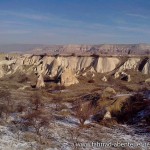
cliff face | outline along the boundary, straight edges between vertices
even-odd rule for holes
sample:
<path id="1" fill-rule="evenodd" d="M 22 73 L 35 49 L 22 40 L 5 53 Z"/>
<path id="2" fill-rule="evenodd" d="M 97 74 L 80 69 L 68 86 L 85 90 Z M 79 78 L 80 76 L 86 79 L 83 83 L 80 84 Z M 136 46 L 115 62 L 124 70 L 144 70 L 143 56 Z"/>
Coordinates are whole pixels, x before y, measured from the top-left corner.
<path id="1" fill-rule="evenodd" d="M 0 62 L 0 66 L 1 70 L 0 73 L 0 77 L 2 77 L 8 74 L 12 74 L 16 72 L 17 71 L 19 71 L 30 74 L 32 72 L 36 73 L 38 75 L 46 75 L 53 79 L 57 79 L 55 78 L 61 77 L 62 73 L 67 69 L 72 70 L 72 71 L 76 77 L 88 71 L 95 73 L 108 73 L 114 70 L 117 72 L 121 72 L 130 69 L 138 70 L 140 63 L 140 61 L 141 63 L 143 58 L 129 58 L 124 62 L 122 63 L 121 57 L 95 57 L 90 56 L 86 57 L 82 56 L 79 57 L 75 56 L 56 56 L 58 57 L 52 56 L 47 56 L 22 55 L 24 56 L 19 56 L 11 60 L 1 60 Z M 145 74 L 149 74 L 150 72 L 150 59 L 147 60 L 147 61 L 142 67 L 140 71 L 144 73 Z M 66 75 L 68 73 L 65 73 L 65 77 Z"/>
<path id="2" fill-rule="evenodd" d="M 31 66 L 35 66 L 35 72 L 36 70 L 38 74 L 42 73 L 46 75 L 46 74 L 52 76 L 50 77 L 54 77 L 60 74 L 61 74 L 61 72 L 67 68 L 68 68 L 74 71 L 76 75 L 77 74 L 81 73 L 84 71 L 89 69 L 93 71 L 91 72 L 104 73 L 109 72 L 115 69 L 117 65 L 118 65 L 120 61 L 119 58 L 111 57 L 77 57 L 73 56 L 67 57 L 62 57 L 46 56 L 42 58 L 39 56 L 26 56 L 22 58 L 18 58 L 15 63 L 14 68 L 15 69 L 21 65 Z"/>

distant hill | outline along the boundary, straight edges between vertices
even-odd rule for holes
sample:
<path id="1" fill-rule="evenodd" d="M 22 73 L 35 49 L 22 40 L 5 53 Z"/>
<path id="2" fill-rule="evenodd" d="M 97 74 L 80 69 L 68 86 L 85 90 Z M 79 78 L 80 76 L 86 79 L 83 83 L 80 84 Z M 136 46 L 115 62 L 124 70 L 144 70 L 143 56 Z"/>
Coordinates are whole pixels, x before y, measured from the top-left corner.
<path id="1" fill-rule="evenodd" d="M 43 45 L 39 44 L 0 44 L 0 52 L 24 52 L 31 51 L 35 48 L 43 47 Z"/>
<path id="2" fill-rule="evenodd" d="M 6 52 L 4 53 L 13 52 L 30 53 L 39 54 L 43 53 L 52 54 L 90 54 L 99 54 L 122 55 L 129 55 L 127 54 L 133 55 L 137 55 L 135 54 L 142 55 L 150 55 L 150 44 L 108 44 L 90 45 L 83 45 L 85 44 L 75 45 L 72 44 L 68 45 L 51 45 L 33 44 L 12 44 L 6 45 L 2 44 L 4 45 L 0 45 L 0 52 Z"/>

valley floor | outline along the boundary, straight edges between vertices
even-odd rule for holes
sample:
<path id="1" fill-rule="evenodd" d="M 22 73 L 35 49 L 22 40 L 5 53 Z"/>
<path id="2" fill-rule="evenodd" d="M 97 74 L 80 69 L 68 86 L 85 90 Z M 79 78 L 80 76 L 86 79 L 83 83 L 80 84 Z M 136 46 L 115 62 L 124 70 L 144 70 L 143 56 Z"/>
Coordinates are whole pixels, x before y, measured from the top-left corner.
<path id="1" fill-rule="evenodd" d="M 150 124 L 147 124 L 144 119 L 145 115 L 150 116 L 150 109 L 143 104 L 142 102 L 143 108 L 138 111 L 132 120 L 138 120 L 138 124 L 136 121 L 131 123 L 124 123 L 119 120 L 118 123 L 114 122 L 110 123 L 106 121 L 98 122 L 93 121 L 91 115 L 87 119 L 82 127 L 79 120 L 79 116 L 75 115 L 75 111 L 74 107 L 78 106 L 79 103 L 84 105 L 85 101 L 90 101 L 98 95 L 101 97 L 104 90 L 108 87 L 112 88 L 117 92 L 109 100 L 110 102 L 117 98 L 123 97 L 130 97 L 138 93 L 146 91 L 149 96 L 150 85 L 145 83 L 142 84 L 135 82 L 128 83 L 124 81 L 119 81 L 119 83 L 111 79 L 107 83 L 97 79 L 102 77 L 96 76 L 96 82 L 89 82 L 88 78 L 83 80 L 82 77 L 80 84 L 73 85 L 67 88 L 59 86 L 53 83 L 47 83 L 46 87 L 42 89 L 31 88 L 29 83 L 18 83 L 14 81 L 8 81 L 4 79 L 0 81 L 0 107 L 8 105 L 11 110 L 5 111 L 1 111 L 0 124 L 0 149 L 3 150 L 48 150 L 71 150 L 75 149 L 98 150 L 98 149 L 105 150 L 121 149 L 128 150 L 132 149 L 141 150 L 146 150 L 150 149 Z M 40 113 L 39 117 L 44 117 L 49 123 L 45 122 L 41 125 L 39 135 L 36 131 L 36 129 L 33 124 L 26 124 L 28 114 L 32 113 L 34 112 Z M 36 104 L 31 101 L 35 99 L 40 99 L 38 109 L 35 109 Z M 37 119 L 34 123 L 39 126 L 37 117 L 33 119 Z M 5 99 L 10 94 L 11 100 Z M 149 97 L 145 97 L 146 101 L 150 101 Z M 102 105 L 101 100 L 99 105 Z M 34 96 L 38 94 L 38 97 Z M 143 114 L 143 116 L 139 115 Z"/>

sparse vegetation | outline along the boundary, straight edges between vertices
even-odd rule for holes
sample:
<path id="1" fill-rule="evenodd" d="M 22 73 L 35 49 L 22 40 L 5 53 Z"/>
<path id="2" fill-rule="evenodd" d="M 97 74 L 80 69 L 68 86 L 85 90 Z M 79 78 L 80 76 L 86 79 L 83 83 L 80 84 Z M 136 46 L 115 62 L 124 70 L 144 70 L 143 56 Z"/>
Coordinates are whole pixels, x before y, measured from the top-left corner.
<path id="1" fill-rule="evenodd" d="M 34 110 L 39 110 L 41 106 L 42 108 L 43 104 L 41 98 L 38 93 L 34 93 L 33 96 L 32 94 L 29 100 L 29 105 L 32 105 L 30 107 Z"/>
<path id="2" fill-rule="evenodd" d="M 72 85 L 68 87 L 56 84 L 60 82 L 60 78 L 53 79 L 48 75 L 43 77 L 46 83 L 46 87 L 42 89 L 33 88 L 29 87 L 36 80 L 35 72 L 28 75 L 18 72 L 12 75 L 8 75 L 7 77 L 1 78 L 0 103 L 0 124 L 6 127 L 15 134 L 14 135 L 18 141 L 25 141 L 29 143 L 37 144 L 36 149 L 44 149 L 52 147 L 58 147 L 61 149 L 58 145 L 62 145 L 67 141 L 67 146 L 85 140 L 89 141 L 91 137 L 95 140 L 101 138 L 99 130 L 103 132 L 103 127 L 107 127 L 111 129 L 119 127 L 123 124 L 134 125 L 139 123 L 147 131 L 150 121 L 149 114 L 141 119 L 140 117 L 136 118 L 139 113 L 144 110 L 149 111 L 148 107 L 149 103 L 143 95 L 144 91 L 149 91 L 149 85 L 143 81 L 149 76 L 141 74 L 137 75 L 138 72 L 126 70 L 127 74 L 131 74 L 132 80 L 131 82 L 120 81 L 120 78 L 114 79 L 111 73 L 94 73 L 95 77 L 91 77 L 92 73 L 88 72 L 86 76 L 78 76 L 79 84 Z M 105 82 L 101 81 L 102 77 L 107 75 L 109 81 Z M 106 112 L 110 112 L 110 118 L 104 117 Z M 27 70 L 34 66 L 24 66 L 26 71 Z M 120 94 L 132 94 L 125 96 Z M 77 146 L 71 148 L 79 149 Z M 46 56 L 41 56 L 41 59 Z M 83 71 L 85 72 L 89 70 L 88 69 Z M 59 140 L 63 141 L 62 144 Z M 24 89 L 23 87 L 28 87 Z M 55 145 L 55 143 L 59 144 Z"/>
<path id="3" fill-rule="evenodd" d="M 92 79 L 88 80 L 88 83 L 92 83 L 96 82 Z"/>
<path id="4" fill-rule="evenodd" d="M 24 126 L 29 127 L 33 127 L 36 133 L 39 137 L 40 138 L 40 142 L 41 142 L 41 138 L 42 134 L 41 129 L 48 126 L 49 124 L 49 118 L 45 117 L 47 116 L 42 116 L 42 113 L 39 111 L 33 111 L 33 112 L 26 114 L 28 115 L 23 116 L 24 121 L 23 124 Z"/>
<path id="5" fill-rule="evenodd" d="M 2 112 L 3 113 L 5 117 L 3 117 L 7 120 L 8 117 L 10 112 L 12 111 L 13 106 L 11 102 L 12 102 L 11 99 L 11 94 L 7 89 L 5 90 L 0 90 L 0 96 L 1 108 L 0 113 L 2 116 Z"/>

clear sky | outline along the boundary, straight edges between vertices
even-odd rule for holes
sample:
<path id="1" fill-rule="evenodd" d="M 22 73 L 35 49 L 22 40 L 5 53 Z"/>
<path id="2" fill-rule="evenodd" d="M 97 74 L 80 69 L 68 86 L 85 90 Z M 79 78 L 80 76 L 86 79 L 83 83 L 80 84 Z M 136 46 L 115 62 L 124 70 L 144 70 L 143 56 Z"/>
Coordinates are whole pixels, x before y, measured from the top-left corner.
<path id="1" fill-rule="evenodd" d="M 90 44 L 113 43 L 150 43 L 150 0 L 0 0 L 0 44 L 21 43 L 44 44 Z"/>

